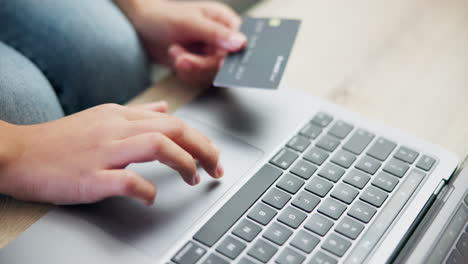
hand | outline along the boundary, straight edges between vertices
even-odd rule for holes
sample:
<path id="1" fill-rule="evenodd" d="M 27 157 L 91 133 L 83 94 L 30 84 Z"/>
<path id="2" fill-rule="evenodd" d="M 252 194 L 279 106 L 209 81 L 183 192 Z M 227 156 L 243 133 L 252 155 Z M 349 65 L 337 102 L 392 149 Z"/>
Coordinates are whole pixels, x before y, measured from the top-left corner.
<path id="1" fill-rule="evenodd" d="M 187 184 L 194 185 L 200 183 L 200 177 L 196 170 L 195 158 L 212 177 L 219 178 L 224 173 L 218 162 L 219 152 L 207 137 L 186 125 L 181 121 L 165 113 L 168 104 L 159 102 L 138 107 L 127 107 L 113 104 L 101 105 L 55 121 L 36 125 L 24 126 L 9 125 L 9 130 L 16 140 L 8 146 L 17 146 L 10 152 L 10 158 L 0 166 L 0 192 L 22 200 L 48 202 L 59 204 L 92 203 L 113 196 L 127 196 L 139 199 L 149 205 L 154 201 L 156 190 L 153 184 L 134 172 L 124 169 L 131 163 L 157 160 L 177 170 Z"/>
<path id="2" fill-rule="evenodd" d="M 116 1 L 130 18 L 133 23 L 150 55 L 156 60 L 172 67 L 179 78 L 187 82 L 197 84 L 210 84 L 226 53 L 241 50 L 246 44 L 246 37 L 238 31 L 241 21 L 240 17 L 231 9 L 225 5 L 219 3 L 207 1 L 203 2 L 181 2 L 161 0 L 155 1 L 140 1 L 136 0 L 130 8 L 127 0 Z"/>

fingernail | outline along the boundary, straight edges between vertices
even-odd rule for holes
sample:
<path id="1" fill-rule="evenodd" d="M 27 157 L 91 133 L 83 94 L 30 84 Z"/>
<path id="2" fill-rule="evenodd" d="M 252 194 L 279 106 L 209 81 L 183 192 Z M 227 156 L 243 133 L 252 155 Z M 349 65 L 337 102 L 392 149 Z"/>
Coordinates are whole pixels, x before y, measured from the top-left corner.
<path id="1" fill-rule="evenodd" d="M 165 101 L 161 101 L 157 102 L 154 102 L 146 104 L 145 103 L 145 107 L 152 109 L 152 108 L 161 107 L 167 107 L 168 105 L 169 104 Z"/>
<path id="2" fill-rule="evenodd" d="M 154 204 L 154 199 L 150 199 L 152 200 L 148 200 L 144 201 L 147 206 L 150 206 Z"/>
<path id="3" fill-rule="evenodd" d="M 223 167 L 219 164 L 218 163 L 216 170 L 216 174 L 217 178 L 219 178 L 223 177 L 224 173 L 224 171 Z"/>
<path id="4" fill-rule="evenodd" d="M 241 49 L 245 44 L 247 40 L 245 35 L 239 32 L 232 32 L 228 39 L 224 39 L 219 41 L 220 46 L 225 49 L 229 51 L 235 51 Z"/>
<path id="5" fill-rule="evenodd" d="M 183 53 L 183 50 L 177 46 L 172 46 L 169 50 L 169 54 L 170 54 L 176 58 Z"/>
<path id="6" fill-rule="evenodd" d="M 181 69 L 181 70 L 188 71 L 192 68 L 192 63 L 188 60 L 186 59 L 182 59 L 181 61 L 177 63 L 177 67 Z"/>
<path id="7" fill-rule="evenodd" d="M 192 185 L 196 185 L 199 184 L 200 180 L 200 176 L 198 172 L 192 177 Z"/>

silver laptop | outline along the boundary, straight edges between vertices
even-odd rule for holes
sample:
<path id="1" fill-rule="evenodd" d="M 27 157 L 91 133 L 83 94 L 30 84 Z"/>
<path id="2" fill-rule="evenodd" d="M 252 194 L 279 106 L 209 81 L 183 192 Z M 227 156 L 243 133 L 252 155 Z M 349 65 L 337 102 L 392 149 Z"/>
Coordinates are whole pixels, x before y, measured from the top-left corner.
<path id="1" fill-rule="evenodd" d="M 468 215 L 467 199 L 468 177 L 467 171 L 454 178 L 458 163 L 457 157 L 444 149 L 377 122 L 373 122 L 336 105 L 293 89 L 283 87 L 275 91 L 248 89 L 211 89 L 174 114 L 210 137 L 222 150 L 221 159 L 226 171 L 225 177 L 220 181 L 209 178 L 203 171 L 201 185 L 193 187 L 184 184 L 176 172 L 156 162 L 129 165 L 129 169 L 136 171 L 158 185 L 158 194 L 155 205 L 148 207 L 128 198 L 114 198 L 90 205 L 60 207 L 51 211 L 0 252 L 0 263 L 135 263 L 212 264 L 236 263 L 247 264 L 271 263 L 286 264 L 309 263 L 375 263 L 396 262 L 423 263 L 461 263 L 468 245 L 466 232 Z"/>

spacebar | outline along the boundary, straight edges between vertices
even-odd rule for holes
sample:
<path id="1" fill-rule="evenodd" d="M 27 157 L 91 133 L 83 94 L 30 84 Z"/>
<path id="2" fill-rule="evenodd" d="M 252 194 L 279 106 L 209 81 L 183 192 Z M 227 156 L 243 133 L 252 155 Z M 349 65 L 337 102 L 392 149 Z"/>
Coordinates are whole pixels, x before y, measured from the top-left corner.
<path id="1" fill-rule="evenodd" d="M 213 246 L 222 236 L 255 202 L 276 180 L 282 173 L 281 170 L 268 164 L 266 164 L 244 185 L 239 189 L 235 195 L 218 210 L 202 228 L 195 234 L 193 238 L 198 241 L 209 247 Z"/>
<path id="2" fill-rule="evenodd" d="M 387 205 L 383 209 L 383 210 L 372 223 L 370 227 L 350 254 L 345 262 L 346 263 L 363 263 L 367 256 L 383 235 L 396 217 L 417 188 L 425 176 L 425 174 L 419 170 L 413 169 L 407 176 L 392 198 L 388 201 Z"/>

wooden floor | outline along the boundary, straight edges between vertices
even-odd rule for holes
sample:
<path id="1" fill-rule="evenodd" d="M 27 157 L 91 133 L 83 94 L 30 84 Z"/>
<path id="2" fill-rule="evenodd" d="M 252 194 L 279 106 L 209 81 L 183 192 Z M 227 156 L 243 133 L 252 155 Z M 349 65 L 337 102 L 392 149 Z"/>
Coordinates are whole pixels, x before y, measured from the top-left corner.
<path id="1" fill-rule="evenodd" d="M 339 0 L 266 0 L 250 11 L 251 15 L 301 18 L 303 23 L 283 80 L 284 85 L 297 87 L 347 107 L 370 118 L 381 120 L 387 124 L 401 129 L 442 146 L 455 153 L 462 159 L 468 152 L 468 1 L 462 0 L 355 0 L 351 1 Z M 20 202 L 0 197 L 0 246 L 5 245 L 38 219 L 48 210 L 51 206 Z M 170 102 L 172 110 L 190 101 L 202 88 L 188 87 L 169 76 L 135 99 L 132 103 L 145 102 L 164 98 Z"/>

